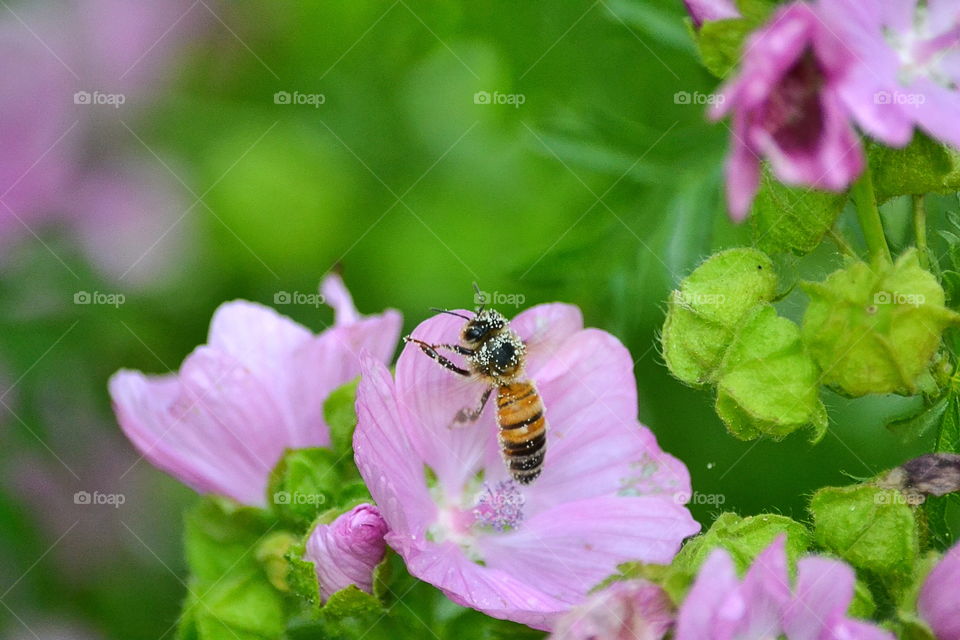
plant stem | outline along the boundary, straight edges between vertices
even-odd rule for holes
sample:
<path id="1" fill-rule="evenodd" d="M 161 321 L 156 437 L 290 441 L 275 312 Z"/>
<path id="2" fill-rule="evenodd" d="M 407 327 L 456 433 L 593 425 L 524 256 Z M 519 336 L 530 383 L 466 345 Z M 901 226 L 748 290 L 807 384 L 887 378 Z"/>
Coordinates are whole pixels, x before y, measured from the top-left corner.
<path id="1" fill-rule="evenodd" d="M 859 222 L 865 238 L 870 256 L 875 260 L 884 261 L 888 263 L 892 261 L 890 251 L 886 240 L 876 199 L 870 170 L 868 166 L 859 179 L 854 183 L 851 194 L 855 202 Z"/>
<path id="2" fill-rule="evenodd" d="M 929 261 L 926 232 L 926 220 L 925 199 L 925 195 L 913 195 L 913 218 L 915 239 L 915 243 L 918 250 L 919 261 L 922 268 L 929 269 Z"/>

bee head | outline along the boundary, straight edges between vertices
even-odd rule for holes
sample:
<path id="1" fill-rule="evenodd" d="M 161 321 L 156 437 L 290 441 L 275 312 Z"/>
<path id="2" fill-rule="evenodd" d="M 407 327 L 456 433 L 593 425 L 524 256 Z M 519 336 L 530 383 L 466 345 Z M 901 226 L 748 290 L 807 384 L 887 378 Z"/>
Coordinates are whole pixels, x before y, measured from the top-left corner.
<path id="1" fill-rule="evenodd" d="M 507 324 L 506 318 L 498 312 L 493 310 L 483 310 L 476 314 L 476 316 L 468 321 L 463 328 L 461 335 L 463 343 L 468 346 L 475 346 L 483 343 L 501 331 Z"/>

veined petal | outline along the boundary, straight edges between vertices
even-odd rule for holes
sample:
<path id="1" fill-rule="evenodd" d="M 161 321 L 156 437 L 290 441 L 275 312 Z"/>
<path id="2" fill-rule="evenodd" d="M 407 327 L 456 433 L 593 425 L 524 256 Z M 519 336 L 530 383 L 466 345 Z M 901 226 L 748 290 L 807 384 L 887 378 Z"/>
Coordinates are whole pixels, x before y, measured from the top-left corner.
<path id="1" fill-rule="evenodd" d="M 821 557 L 808 557 L 797 561 L 797 577 L 794 600 L 788 606 L 784 614 L 784 629 L 791 640 L 819 640 L 831 616 L 838 612 L 842 615 L 846 612 L 854 593 L 855 574 L 851 568 L 843 562 Z"/>
<path id="2" fill-rule="evenodd" d="M 561 345 L 567 339 L 583 329 L 583 318 L 581 312 L 577 306 L 561 303 L 551 303 L 534 306 L 524 311 L 511 320 L 511 326 L 524 341 L 527 347 L 526 364 L 526 375 L 539 381 L 545 380 L 548 376 L 545 370 L 555 357 Z"/>

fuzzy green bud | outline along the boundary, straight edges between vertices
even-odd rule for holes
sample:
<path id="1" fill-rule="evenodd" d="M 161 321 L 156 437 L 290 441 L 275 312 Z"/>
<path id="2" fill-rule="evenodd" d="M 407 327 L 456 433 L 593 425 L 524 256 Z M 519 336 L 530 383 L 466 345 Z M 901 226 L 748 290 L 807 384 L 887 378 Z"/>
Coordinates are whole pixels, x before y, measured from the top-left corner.
<path id="1" fill-rule="evenodd" d="M 679 288 L 671 293 L 661 340 L 665 360 L 672 374 L 685 383 L 698 386 L 713 382 L 724 353 L 732 341 L 741 321 L 758 304 L 770 301 L 775 295 L 777 281 L 770 258 L 758 250 L 740 248 L 721 252 L 709 258 L 680 283 Z"/>
<path id="2" fill-rule="evenodd" d="M 900 491 L 869 485 L 856 485 L 842 488 L 828 487 L 817 491 L 811 500 L 810 509 L 814 519 L 814 533 L 817 544 L 838 555 L 856 568 L 867 572 L 883 580 L 890 586 L 903 586 L 909 582 L 919 555 L 919 532 L 911 506 Z"/>
<path id="3" fill-rule="evenodd" d="M 819 369 L 807 352 L 800 338 L 800 330 L 792 321 L 778 316 L 772 306 L 764 305 L 757 308 L 743 321 L 743 325 L 725 354 L 721 365 L 717 389 L 716 411 L 733 436 L 746 440 L 765 435 L 778 439 L 805 425 L 812 425 L 815 431 L 814 440 L 818 440 L 825 432 L 828 422 L 825 408 L 819 398 Z"/>
<path id="4" fill-rule="evenodd" d="M 921 268 L 915 250 L 908 250 L 893 264 L 869 265 L 861 261 L 831 274 L 823 283 L 804 283 L 803 287 L 811 300 L 803 320 L 803 337 L 812 355 L 823 371 L 823 382 L 854 398 L 870 393 L 895 393 L 910 395 L 934 383 L 928 370 L 940 344 L 943 329 L 960 322 L 960 315 L 946 308 L 944 291 L 932 273 Z"/>

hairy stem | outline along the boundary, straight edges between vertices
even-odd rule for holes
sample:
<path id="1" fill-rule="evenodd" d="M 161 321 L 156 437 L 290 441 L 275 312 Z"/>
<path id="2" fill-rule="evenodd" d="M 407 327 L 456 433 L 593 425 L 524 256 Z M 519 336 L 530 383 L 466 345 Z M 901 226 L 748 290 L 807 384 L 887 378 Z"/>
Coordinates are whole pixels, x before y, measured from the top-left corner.
<path id="1" fill-rule="evenodd" d="M 854 184 L 851 193 L 855 203 L 859 222 L 864 235 L 871 258 L 876 261 L 884 261 L 888 263 L 892 260 L 885 236 L 879 211 L 876 200 L 871 174 L 869 166 Z"/>
<path id="2" fill-rule="evenodd" d="M 927 245 L 926 222 L 925 195 L 913 195 L 913 218 L 915 242 L 921 267 L 925 269 L 929 269 L 929 258 Z"/>

